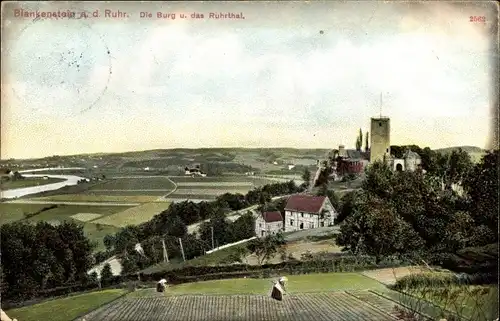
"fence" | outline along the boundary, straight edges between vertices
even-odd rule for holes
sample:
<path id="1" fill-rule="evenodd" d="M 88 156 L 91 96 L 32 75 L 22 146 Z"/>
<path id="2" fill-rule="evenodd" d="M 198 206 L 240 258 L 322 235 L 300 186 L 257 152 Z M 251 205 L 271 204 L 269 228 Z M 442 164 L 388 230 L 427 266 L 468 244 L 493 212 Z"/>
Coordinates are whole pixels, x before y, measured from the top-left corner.
<path id="1" fill-rule="evenodd" d="M 250 238 L 242 240 L 232 243 L 221 246 L 214 249 L 206 252 L 206 254 L 209 254 L 217 251 L 223 249 L 228 248 L 232 246 L 247 242 L 256 238 L 255 236 Z"/>

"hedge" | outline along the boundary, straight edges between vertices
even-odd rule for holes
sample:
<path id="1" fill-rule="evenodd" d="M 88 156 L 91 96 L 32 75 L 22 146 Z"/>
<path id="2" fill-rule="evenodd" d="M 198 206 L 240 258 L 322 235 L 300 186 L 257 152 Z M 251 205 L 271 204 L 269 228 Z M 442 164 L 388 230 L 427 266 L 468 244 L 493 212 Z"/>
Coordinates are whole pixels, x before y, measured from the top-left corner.
<path id="1" fill-rule="evenodd" d="M 232 278 L 238 275 L 244 276 L 265 275 L 273 275 L 279 272 L 282 274 L 301 274 L 319 272 L 350 272 L 362 270 L 386 267 L 394 267 L 403 265 L 405 262 L 393 260 L 388 260 L 379 264 L 375 264 L 375 258 L 367 256 L 360 257 L 352 256 L 342 256 L 327 260 L 292 261 L 275 264 L 265 264 L 261 266 L 253 265 L 240 264 L 220 266 L 189 266 L 182 268 L 165 271 L 160 271 L 147 274 L 139 273 L 141 281 L 156 281 L 162 278 L 166 279 L 173 284 L 189 282 L 189 280 L 200 280 L 204 278 L 216 279 Z M 124 276 L 127 279 L 137 279 L 137 274 Z"/>

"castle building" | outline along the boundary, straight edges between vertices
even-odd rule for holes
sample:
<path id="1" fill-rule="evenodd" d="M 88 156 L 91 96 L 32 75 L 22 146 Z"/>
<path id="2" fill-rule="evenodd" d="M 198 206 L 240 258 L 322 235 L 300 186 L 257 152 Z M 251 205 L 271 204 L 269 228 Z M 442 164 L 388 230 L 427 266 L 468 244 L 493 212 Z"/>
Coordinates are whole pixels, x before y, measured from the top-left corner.
<path id="1" fill-rule="evenodd" d="M 380 117 L 378 118 L 371 118 L 370 135 L 370 163 L 378 161 L 383 161 L 388 158 L 391 154 L 390 149 L 390 119 L 387 117 Z"/>

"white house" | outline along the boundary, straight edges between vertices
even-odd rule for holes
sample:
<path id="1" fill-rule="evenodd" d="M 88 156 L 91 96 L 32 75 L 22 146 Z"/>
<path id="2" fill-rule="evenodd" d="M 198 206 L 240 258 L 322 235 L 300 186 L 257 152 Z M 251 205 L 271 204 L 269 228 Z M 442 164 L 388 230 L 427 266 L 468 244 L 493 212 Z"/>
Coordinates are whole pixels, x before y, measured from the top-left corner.
<path id="1" fill-rule="evenodd" d="M 285 214 L 284 231 L 287 232 L 306 229 L 310 229 L 327 226 L 332 226 L 338 214 L 328 198 L 324 196 L 315 196 L 300 194 L 290 196 L 285 207 Z"/>
<path id="2" fill-rule="evenodd" d="M 275 234 L 278 232 L 283 230 L 283 217 L 279 211 L 275 211 L 271 212 L 266 212 L 262 213 L 256 217 L 255 224 L 255 232 L 258 237 L 264 237 L 271 234 Z"/>

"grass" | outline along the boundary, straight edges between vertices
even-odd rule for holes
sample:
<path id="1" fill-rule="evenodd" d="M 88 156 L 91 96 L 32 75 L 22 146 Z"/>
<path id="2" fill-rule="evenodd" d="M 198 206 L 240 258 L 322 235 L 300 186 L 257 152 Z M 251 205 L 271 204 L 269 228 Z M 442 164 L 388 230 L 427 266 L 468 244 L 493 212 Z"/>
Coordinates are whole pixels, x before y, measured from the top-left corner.
<path id="1" fill-rule="evenodd" d="M 106 235 L 113 234 L 117 233 L 120 229 L 119 227 L 109 225 L 92 223 L 84 223 L 84 233 L 91 241 L 96 242 L 97 246 L 94 250 L 94 252 L 105 250 L 105 246 L 104 245 L 103 240 Z"/>
<path id="2" fill-rule="evenodd" d="M 170 180 L 164 177 L 154 177 L 152 178 L 126 178 L 114 179 L 94 187 L 94 189 L 103 190 L 107 189 L 112 190 L 128 190 L 151 189 L 156 189 L 171 190 L 175 187 Z M 89 189 L 92 190 L 93 188 Z"/>
<path id="3" fill-rule="evenodd" d="M 492 320 L 498 317 L 499 310 L 498 307 L 498 286 L 483 286 L 459 285 L 459 286 L 419 289 L 406 290 L 405 292 L 420 299 L 428 301 L 445 310 L 453 312 L 459 316 L 467 318 L 471 320 L 483 321 Z"/>
<path id="4" fill-rule="evenodd" d="M 47 201 L 86 202 L 115 202 L 119 203 L 123 202 L 126 203 L 130 202 L 139 203 L 143 203 L 154 202 L 159 198 L 155 196 L 137 195 L 126 196 L 120 195 L 112 196 L 114 195 L 99 195 L 77 194 L 64 194 L 62 195 L 57 195 L 51 196 L 30 198 L 30 200 Z"/>
<path id="5" fill-rule="evenodd" d="M 58 207 L 43 212 L 29 219 L 31 221 L 59 221 L 67 219 L 72 219 L 71 216 L 80 213 L 93 213 L 103 215 L 100 217 L 105 217 L 123 211 L 131 207 L 123 206 L 96 206 L 74 205 L 59 204 Z M 23 204 L 11 204 L 14 205 L 25 205 Z M 47 206 L 46 204 L 41 206 Z"/>
<path id="6" fill-rule="evenodd" d="M 358 273 L 322 273 L 302 275 L 294 275 L 288 276 L 287 292 L 291 294 L 296 293 L 337 291 L 367 289 L 383 289 L 384 287 L 378 282 L 362 275 Z M 167 295 L 185 295 L 202 294 L 207 295 L 211 294 L 224 295 L 249 294 L 258 294 L 265 295 L 269 293 L 272 284 L 271 282 L 277 278 L 260 279 L 246 278 L 240 278 L 236 279 L 230 279 L 187 283 L 168 287 L 165 293 Z M 137 296 L 142 295 L 138 292 Z"/>
<path id="7" fill-rule="evenodd" d="M 194 195 L 217 195 L 215 196 L 221 195 L 226 193 L 230 193 L 234 194 L 239 193 L 245 195 L 251 188 L 246 187 L 240 188 L 227 187 L 223 189 L 215 189 L 204 187 L 192 188 L 188 188 L 183 186 L 183 187 L 178 188 L 174 194 L 173 192 L 173 195 L 177 194 Z"/>
<path id="8" fill-rule="evenodd" d="M 94 222 L 83 222 L 76 219 L 72 216 L 81 213 L 93 213 L 101 215 L 100 219 L 126 210 L 130 207 L 112 206 L 97 206 L 69 205 L 59 204 L 57 207 L 49 209 L 25 220 L 34 223 L 41 221 L 52 222 L 61 222 L 67 220 L 73 220 L 79 223 L 83 224 L 85 235 L 92 241 L 97 242 L 97 250 L 104 250 L 103 239 L 107 234 L 114 234 L 119 230 L 116 226 L 112 226 L 103 224 L 97 224 Z M 34 213 L 51 205 L 29 204 L 20 204 L 0 203 L 0 214 L 1 219 L 0 223 L 4 224 L 25 219 L 25 213 Z"/>
<path id="9" fill-rule="evenodd" d="M 38 321 L 42 320 L 61 321 L 70 321 L 85 313 L 90 311 L 125 294 L 127 290 L 121 289 L 112 289 L 71 296 L 66 298 L 53 300 L 48 301 L 30 306 L 20 308 L 7 311 L 6 312 L 11 318 L 15 318 L 21 321 Z"/>
<path id="10" fill-rule="evenodd" d="M 148 196 L 154 196 L 158 197 L 166 195 L 170 193 L 170 190 L 140 190 L 142 191 L 134 190 L 128 190 L 130 191 L 124 190 L 119 191 L 117 190 L 89 190 L 84 193 L 85 195 L 98 196 L 116 196 L 120 197 L 125 196 L 135 196 L 139 195 Z"/>
<path id="11" fill-rule="evenodd" d="M 65 181 L 65 179 L 51 178 L 45 180 L 41 178 L 24 178 L 26 179 L 14 180 L 2 181 L 0 184 L 0 188 L 3 190 L 14 189 L 28 187 L 38 186 L 56 183 L 60 182 Z"/>
<path id="12" fill-rule="evenodd" d="M 216 265 L 230 263 L 232 256 L 242 249 L 246 249 L 246 243 L 243 243 L 219 250 L 212 253 L 203 255 L 186 261 L 173 262 L 167 263 L 159 263 L 155 265 L 149 267 L 141 271 L 146 274 L 153 273 L 159 271 L 166 271 L 174 269 L 182 268 L 186 266 L 199 266 Z"/>
<path id="13" fill-rule="evenodd" d="M 92 221 L 92 223 L 99 224 L 103 224 L 115 226 L 119 227 L 123 227 L 129 225 L 137 225 L 144 222 L 149 221 L 151 218 L 165 210 L 171 205 L 167 202 L 156 202 L 154 203 L 149 203 L 134 207 L 115 214 L 111 215 Z"/>
<path id="14" fill-rule="evenodd" d="M 180 194 L 176 192 L 167 196 L 169 197 L 167 198 L 178 199 L 182 199 L 189 200 L 187 199 L 198 200 L 204 200 L 208 201 L 215 200 L 217 197 L 217 195 L 197 194 Z"/>
<path id="15" fill-rule="evenodd" d="M 251 177 L 242 175 L 243 176 L 217 176 L 197 177 L 183 176 L 173 177 L 169 178 L 176 183 L 187 183 L 191 182 L 195 183 L 200 182 L 238 182 L 242 183 L 251 182 L 255 186 L 259 186 L 268 184 L 275 183 L 275 181 L 266 179 L 256 178 Z"/>
<path id="16" fill-rule="evenodd" d="M 5 224 L 24 219 L 26 214 L 31 213 L 37 212 L 42 209 L 50 205 L 36 204 L 22 204 L 4 203 L 0 203 L 0 225 Z"/>

